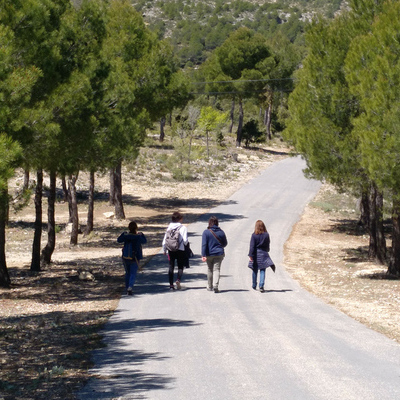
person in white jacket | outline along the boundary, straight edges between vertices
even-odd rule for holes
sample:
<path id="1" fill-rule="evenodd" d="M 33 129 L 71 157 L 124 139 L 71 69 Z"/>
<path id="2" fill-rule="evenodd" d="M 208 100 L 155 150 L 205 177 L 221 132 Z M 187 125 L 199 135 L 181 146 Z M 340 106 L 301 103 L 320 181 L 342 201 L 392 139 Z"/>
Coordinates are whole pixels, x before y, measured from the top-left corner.
<path id="1" fill-rule="evenodd" d="M 175 290 L 174 283 L 174 276 L 175 260 L 177 261 L 178 271 L 177 279 L 175 283 L 178 290 L 181 289 L 181 281 L 183 273 L 184 266 L 186 254 L 185 253 L 185 246 L 188 242 L 187 228 L 182 224 L 183 218 L 182 214 L 179 212 L 174 212 L 172 215 L 171 222 L 168 227 L 165 233 L 162 245 L 164 254 L 168 253 L 169 265 L 168 277 L 169 277 L 170 290 Z M 167 233 L 170 238 L 170 233 L 175 230 L 179 231 L 179 235 L 177 239 L 177 249 L 175 250 L 168 249 Z"/>

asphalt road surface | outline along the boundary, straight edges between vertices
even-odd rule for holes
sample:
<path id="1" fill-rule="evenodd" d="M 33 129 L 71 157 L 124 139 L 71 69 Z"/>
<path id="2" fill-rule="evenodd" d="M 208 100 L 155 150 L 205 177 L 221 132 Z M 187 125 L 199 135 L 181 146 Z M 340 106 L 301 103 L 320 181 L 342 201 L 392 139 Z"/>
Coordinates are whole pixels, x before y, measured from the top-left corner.
<path id="1" fill-rule="evenodd" d="M 208 399 L 213 400 L 240 399 L 309 400 L 314 399 L 339 400 L 400 399 L 400 345 L 373 331 L 332 308 L 302 289 L 289 276 L 282 265 L 284 244 L 305 206 L 318 191 L 319 183 L 305 179 L 302 172 L 305 165 L 300 158 L 289 158 L 275 164 L 242 188 L 223 204 L 213 209 L 198 222 L 188 226 L 191 245 L 196 256 L 191 262 L 191 268 L 185 270 L 182 290 L 173 292 L 168 291 L 167 260 L 163 254 L 156 255 L 136 283 L 134 297 L 123 296 L 115 313 L 106 326 L 104 333 L 107 346 L 94 353 L 95 367 L 92 371 L 97 377 L 92 379 L 79 394 L 79 399 L 172 399 L 185 400 Z M 206 291 L 206 265 L 200 259 L 201 233 L 206 228 L 209 215 L 217 215 L 229 241 L 221 271 L 220 294 Z M 266 275 L 265 294 L 251 289 L 251 272 L 247 267 L 249 241 L 256 219 L 264 220 L 271 236 L 271 256 L 278 268 L 275 274 L 268 268 Z"/>

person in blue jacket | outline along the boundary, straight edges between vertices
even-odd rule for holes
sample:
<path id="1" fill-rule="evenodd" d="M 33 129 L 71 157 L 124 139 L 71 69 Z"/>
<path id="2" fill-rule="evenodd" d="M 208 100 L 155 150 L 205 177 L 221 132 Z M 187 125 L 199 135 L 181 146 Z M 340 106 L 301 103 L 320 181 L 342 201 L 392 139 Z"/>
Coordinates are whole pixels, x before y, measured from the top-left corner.
<path id="1" fill-rule="evenodd" d="M 202 233 L 202 261 L 207 261 L 208 270 L 207 277 L 208 279 L 207 290 L 212 291 L 213 289 L 215 293 L 219 293 L 219 285 L 221 264 L 225 254 L 224 249 L 228 244 L 226 236 L 223 230 L 219 229 L 217 216 L 212 216 L 209 220 L 207 229 Z"/>
<path id="2" fill-rule="evenodd" d="M 255 291 L 257 284 L 257 279 L 258 271 L 260 271 L 260 279 L 259 286 L 260 292 L 264 292 L 265 276 L 266 268 L 271 267 L 275 273 L 275 266 L 271 259 L 269 255 L 270 247 L 270 236 L 267 230 L 265 225 L 262 220 L 257 220 L 255 224 L 255 228 L 254 232 L 251 237 L 250 244 L 249 254 L 248 254 L 250 262 L 249 263 L 249 268 L 253 269 L 252 280 L 252 287 Z"/>
<path id="3" fill-rule="evenodd" d="M 148 242 L 145 236 L 142 232 L 138 232 L 138 227 L 136 221 L 130 222 L 128 228 L 130 233 L 124 232 L 118 237 L 117 242 L 120 243 L 124 243 L 122 251 L 122 259 L 125 270 L 125 284 L 127 291 L 128 296 L 133 294 L 133 288 L 136 278 L 137 272 L 140 267 L 139 261 L 143 258 L 142 245 Z"/>

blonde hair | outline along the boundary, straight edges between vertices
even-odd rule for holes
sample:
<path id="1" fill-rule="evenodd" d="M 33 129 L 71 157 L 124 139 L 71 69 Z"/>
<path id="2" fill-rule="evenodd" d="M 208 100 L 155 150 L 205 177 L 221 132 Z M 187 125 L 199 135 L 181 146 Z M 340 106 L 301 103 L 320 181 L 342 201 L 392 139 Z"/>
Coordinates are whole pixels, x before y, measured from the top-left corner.
<path id="1" fill-rule="evenodd" d="M 266 226 L 262 220 L 257 220 L 255 224 L 255 228 L 254 233 L 256 234 L 260 234 L 266 232 L 267 232 Z"/>

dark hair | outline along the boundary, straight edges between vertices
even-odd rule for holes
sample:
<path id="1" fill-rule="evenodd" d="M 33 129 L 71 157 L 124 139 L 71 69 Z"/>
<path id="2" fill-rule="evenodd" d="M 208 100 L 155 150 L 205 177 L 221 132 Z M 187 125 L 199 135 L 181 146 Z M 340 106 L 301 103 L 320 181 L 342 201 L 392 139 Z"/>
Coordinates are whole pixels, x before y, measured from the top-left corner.
<path id="1" fill-rule="evenodd" d="M 255 224 L 255 229 L 254 233 L 256 234 L 260 234 L 268 231 L 265 226 L 265 225 L 262 220 L 257 220 Z"/>
<path id="2" fill-rule="evenodd" d="M 183 219 L 183 215 L 179 212 L 177 211 L 172 214 L 172 219 L 171 217 L 172 222 L 178 222 L 182 220 Z"/>
<path id="3" fill-rule="evenodd" d="M 213 226 L 218 226 L 218 220 L 216 216 L 213 216 L 209 218 L 208 224 L 208 228 L 211 228 Z"/>
<path id="4" fill-rule="evenodd" d="M 128 228 L 130 233 L 136 234 L 138 229 L 137 223 L 134 221 L 133 221 L 129 223 Z"/>

